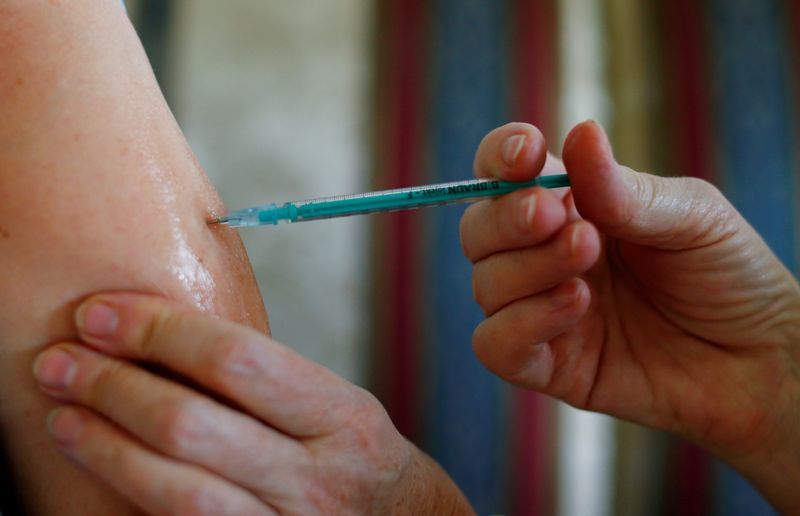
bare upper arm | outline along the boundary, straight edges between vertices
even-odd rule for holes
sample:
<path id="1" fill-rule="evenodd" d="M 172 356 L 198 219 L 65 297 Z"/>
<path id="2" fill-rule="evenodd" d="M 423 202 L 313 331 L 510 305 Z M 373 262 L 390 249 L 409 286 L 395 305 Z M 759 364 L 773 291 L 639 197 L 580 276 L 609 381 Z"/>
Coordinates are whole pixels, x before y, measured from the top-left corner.
<path id="1" fill-rule="evenodd" d="M 231 230 L 207 228 L 205 218 L 223 208 L 189 150 L 158 89 L 138 40 L 117 0 L 0 0 L 0 402 L 1 436 L 24 500 L 37 513 L 120 514 L 125 504 L 70 463 L 54 450 L 45 434 L 44 417 L 53 404 L 35 388 L 30 369 L 34 353 L 48 342 L 76 337 L 70 315 L 77 301 L 95 290 L 128 289 L 160 293 L 268 332 L 266 316 L 240 241 Z"/>

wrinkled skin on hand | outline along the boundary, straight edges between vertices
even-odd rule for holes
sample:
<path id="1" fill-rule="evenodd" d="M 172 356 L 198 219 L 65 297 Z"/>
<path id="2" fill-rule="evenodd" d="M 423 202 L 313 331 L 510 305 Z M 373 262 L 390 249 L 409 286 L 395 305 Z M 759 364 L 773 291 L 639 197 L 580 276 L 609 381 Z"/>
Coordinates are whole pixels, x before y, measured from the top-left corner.
<path id="1" fill-rule="evenodd" d="M 50 432 L 60 451 L 150 514 L 287 514 L 471 514 L 469 505 L 443 471 L 399 434 L 380 403 L 371 395 L 250 328 L 217 319 L 163 299 L 135 294 L 118 293 L 95 296 L 77 311 L 76 321 L 82 341 L 57 343 L 38 356 L 34 369 L 41 390 L 61 403 L 72 404 L 55 411 L 48 420 Z M 140 363 L 152 364 L 184 380 L 180 383 L 143 368 Z"/>
<path id="2" fill-rule="evenodd" d="M 568 172 L 572 184 L 569 191 L 530 190 L 471 206 L 463 217 L 461 231 L 465 254 L 475 264 L 473 281 L 476 299 L 488 317 L 475 331 L 473 345 L 478 358 L 492 371 L 513 383 L 544 392 L 577 407 L 605 413 L 674 433 L 701 444 L 748 475 L 782 508 L 776 493 L 786 483 L 785 471 L 800 471 L 800 444 L 796 432 L 800 419 L 800 291 L 797 282 L 754 231 L 714 186 L 693 178 L 659 178 L 617 165 L 602 128 L 591 122 L 576 126 L 565 141 L 562 163 L 547 154 L 541 134 L 531 126 L 513 123 L 493 131 L 483 140 L 476 156 L 476 174 L 514 180 L 529 179 L 544 169 L 544 173 Z"/>

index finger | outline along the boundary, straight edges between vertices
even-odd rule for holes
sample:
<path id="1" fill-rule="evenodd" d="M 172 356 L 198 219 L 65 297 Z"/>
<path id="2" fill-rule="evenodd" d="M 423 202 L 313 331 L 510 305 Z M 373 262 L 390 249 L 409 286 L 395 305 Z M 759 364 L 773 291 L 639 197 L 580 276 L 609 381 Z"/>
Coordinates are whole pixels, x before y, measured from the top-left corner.
<path id="1" fill-rule="evenodd" d="M 350 416 L 354 388 L 329 371 L 250 328 L 197 312 L 162 298 L 131 293 L 109 293 L 92 296 L 76 311 L 76 322 L 81 338 L 98 350 L 115 356 L 154 363 L 167 368 L 222 396 L 266 423 L 290 435 L 301 437 L 324 435 L 341 425 L 342 419 Z"/>
<path id="2" fill-rule="evenodd" d="M 534 126 L 529 124 L 514 122 L 495 129 L 486 135 L 481 142 L 476 153 L 474 163 L 474 174 L 480 178 L 498 178 L 509 181 L 522 181 L 532 179 L 541 171 L 547 157 L 547 147 L 543 134 Z"/>

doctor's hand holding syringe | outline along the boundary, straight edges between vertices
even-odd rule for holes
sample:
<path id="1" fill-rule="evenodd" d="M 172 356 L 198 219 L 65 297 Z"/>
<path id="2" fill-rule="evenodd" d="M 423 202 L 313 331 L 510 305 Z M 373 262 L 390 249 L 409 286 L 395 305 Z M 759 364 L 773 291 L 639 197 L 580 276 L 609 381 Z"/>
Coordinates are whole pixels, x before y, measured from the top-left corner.
<path id="1" fill-rule="evenodd" d="M 800 476 L 800 311 L 800 287 L 760 237 L 714 186 L 695 178 L 660 178 L 617 165 L 605 133 L 596 123 L 586 122 L 573 129 L 563 145 L 563 164 L 548 156 L 544 169 L 568 171 L 571 190 L 520 192 L 469 207 L 461 222 L 462 243 L 467 256 L 474 264 L 473 282 L 476 298 L 488 317 L 474 332 L 473 348 L 481 363 L 507 381 L 553 396 L 576 407 L 603 413 L 673 433 L 700 445 L 747 476 L 781 512 L 800 514 L 800 499 L 795 492 Z M 528 177 L 545 162 L 543 137 L 532 127 L 513 123 L 492 132 L 483 140 L 476 157 L 476 173 L 515 181 Z M 515 134 L 526 134 L 529 142 L 516 157 L 502 161 L 503 141 Z"/>
<path id="2" fill-rule="evenodd" d="M 568 173 L 572 189 L 525 188 L 469 207 L 462 220 L 461 237 L 466 256 L 474 263 L 475 297 L 488 317 L 474 332 L 474 352 L 486 367 L 509 382 L 544 393 L 574 405 L 668 431 L 700 444 L 747 476 L 781 512 L 800 513 L 796 487 L 800 474 L 800 433 L 796 432 L 800 394 L 800 287 L 759 236 L 713 186 L 694 178 L 658 178 L 617 165 L 602 128 L 590 121 L 574 128 L 564 144 L 563 163 L 549 155 L 540 132 L 527 124 L 509 124 L 488 134 L 479 147 L 475 161 L 476 176 L 518 182 L 544 174 Z M 189 508 L 198 513 L 258 514 L 363 513 L 461 513 L 471 511 L 463 496 L 440 468 L 399 434 L 378 402 L 370 395 L 257 332 L 152 297 L 114 293 L 95 295 L 76 314 L 83 341 L 56 345 L 74 359 L 68 370 L 51 348 L 40 354 L 35 375 L 50 396 L 73 406 L 59 408 L 48 421 L 51 434 L 61 450 L 149 513 L 170 513 Z M 135 364 L 144 360 L 176 373 L 185 383 L 148 372 Z M 147 406 L 167 406 L 172 410 L 146 410 Z"/>

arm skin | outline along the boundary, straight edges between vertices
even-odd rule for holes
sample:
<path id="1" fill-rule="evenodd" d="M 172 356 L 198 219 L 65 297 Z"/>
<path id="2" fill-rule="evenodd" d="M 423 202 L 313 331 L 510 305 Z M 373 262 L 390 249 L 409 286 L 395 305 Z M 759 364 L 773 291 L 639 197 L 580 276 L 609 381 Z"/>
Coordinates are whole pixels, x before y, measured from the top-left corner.
<path id="1" fill-rule="evenodd" d="M 146 510 L 161 514 L 237 512 L 222 496 L 227 493 L 247 505 L 246 514 L 273 513 L 268 504 L 236 489 L 227 479 L 192 468 L 192 456 L 176 464 L 167 452 L 159 457 L 143 452 L 141 440 L 158 450 L 176 443 L 170 422 L 185 420 L 181 410 L 203 406 L 223 415 L 199 448 L 228 450 L 243 442 L 237 430 L 250 414 L 237 412 L 249 396 L 273 397 L 266 414 L 288 413 L 288 417 L 258 422 L 260 435 L 278 436 L 271 426 L 293 428 L 307 420 L 342 420 L 330 433 L 302 441 L 321 468 L 306 477 L 286 476 L 283 469 L 273 470 L 278 501 L 300 507 L 328 500 L 316 509 L 325 510 L 349 500 L 368 501 L 366 507 L 383 514 L 470 514 L 469 504 L 437 464 L 402 438 L 374 397 L 268 339 L 266 315 L 239 237 L 227 228 L 209 228 L 204 221 L 225 211 L 189 150 L 160 93 L 139 42 L 117 0 L 0 0 L 0 279 L 0 412 L 3 448 L 8 451 L 22 500 L 32 514 L 121 515 Z M 145 368 L 66 345 L 79 339 L 74 311 L 89 293 L 102 290 L 134 290 L 157 295 L 134 310 L 121 313 L 120 325 L 128 314 L 153 330 L 139 335 L 140 353 L 128 352 L 125 358 L 156 363 L 164 370 L 179 370 L 173 362 L 147 353 L 201 361 L 180 375 L 195 381 L 188 387 Z M 252 363 L 284 365 L 255 375 L 264 382 L 275 381 L 269 374 L 279 373 L 273 389 L 247 389 L 230 398 L 236 407 L 209 401 L 206 395 L 225 386 L 212 383 L 237 360 L 215 360 L 238 335 L 254 354 Z M 83 357 L 73 385 L 56 389 L 37 386 L 31 373 L 35 355 L 53 341 Z M 66 408 L 50 412 L 65 401 L 85 404 L 86 438 L 70 444 L 46 437 L 45 414 L 51 431 L 64 425 Z M 274 460 L 278 450 L 254 454 L 249 447 L 244 456 L 219 455 L 221 462 L 240 460 L 227 472 L 240 474 L 247 461 Z M 332 410 L 328 403 L 360 408 L 351 420 Z M 40 381 L 55 370 L 39 359 L 35 373 Z M 357 486 L 383 485 L 394 477 L 394 488 L 378 493 Z M 120 429 L 148 431 L 137 440 L 126 439 Z M 285 495 L 313 486 L 319 480 L 319 488 L 290 499 Z M 181 491 L 187 482 L 204 480 L 200 490 Z M 131 456 L 149 458 L 132 468 L 123 467 Z M 290 471 L 303 470 L 300 459 L 285 464 Z M 187 405 L 175 407 L 175 393 L 182 393 Z M 295 451 L 298 447 L 288 436 L 279 440 Z M 154 325 L 163 318 L 186 324 Z M 129 293 L 121 299 L 139 299 Z"/>
<path id="2" fill-rule="evenodd" d="M 474 332 L 473 349 L 484 365 L 506 380 L 547 394 L 580 408 L 601 412 L 674 433 L 704 447 L 748 477 L 781 512 L 800 515 L 800 431 L 800 286 L 760 237 L 714 186 L 694 178 L 661 178 L 617 165 L 605 134 L 597 124 L 588 121 L 573 128 L 564 145 L 563 164 L 547 154 L 544 139 L 537 129 L 527 124 L 509 124 L 491 132 L 480 145 L 475 162 L 476 175 L 516 180 L 567 170 L 572 188 L 560 191 L 528 190 L 470 206 L 462 220 L 462 245 L 473 264 L 474 295 L 488 317 Z"/>
<path id="3" fill-rule="evenodd" d="M 159 294 L 209 313 L 268 332 L 266 315 L 242 245 L 234 232 L 206 227 L 205 218 L 221 213 L 222 205 L 190 151 L 157 86 L 140 43 L 118 0 L 0 0 L 0 290 L 0 412 L 2 444 L 12 464 L 18 491 L 29 512 L 37 514 L 124 514 L 130 506 L 59 454 L 45 435 L 44 416 L 54 405 L 36 387 L 30 372 L 35 353 L 51 341 L 77 337 L 71 312 L 89 292 L 105 289 L 135 289 Z"/>

